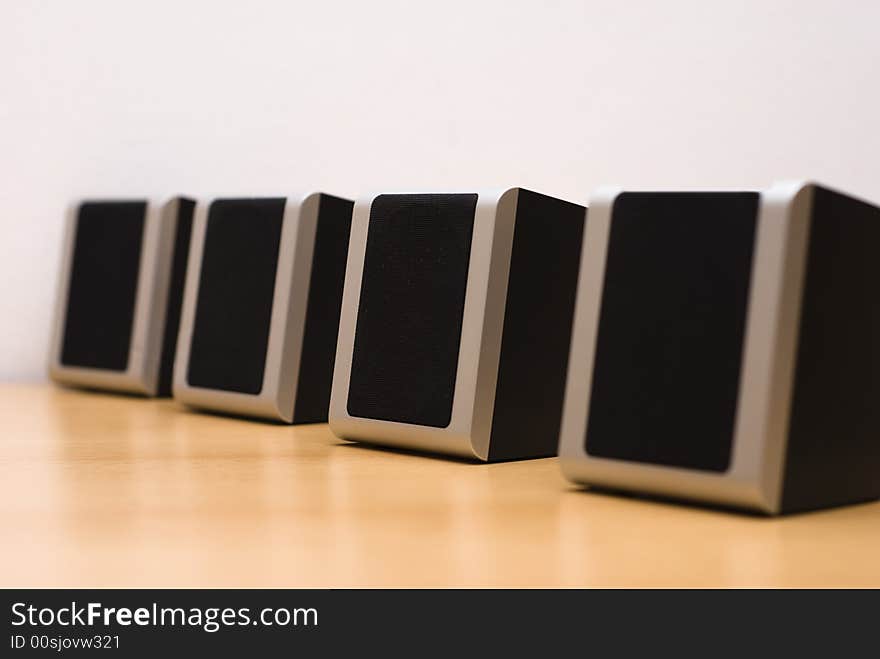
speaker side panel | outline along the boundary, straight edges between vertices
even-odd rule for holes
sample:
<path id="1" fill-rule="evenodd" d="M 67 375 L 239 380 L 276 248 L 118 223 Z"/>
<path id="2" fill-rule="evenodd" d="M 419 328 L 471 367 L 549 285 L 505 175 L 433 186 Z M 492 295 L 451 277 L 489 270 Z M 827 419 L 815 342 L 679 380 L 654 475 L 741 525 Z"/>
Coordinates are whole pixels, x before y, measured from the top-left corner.
<path id="1" fill-rule="evenodd" d="M 489 461 L 551 456 L 557 453 L 581 250 L 584 231 L 586 208 L 523 189 L 519 190 L 501 347 L 489 450 Z"/>
<path id="2" fill-rule="evenodd" d="M 171 396 L 173 369 L 177 343 L 190 243 L 195 202 L 189 199 L 179 198 L 178 204 L 168 296 L 166 305 L 165 326 L 163 332 L 161 357 L 158 387 L 158 396 Z"/>
<path id="3" fill-rule="evenodd" d="M 293 419 L 293 423 L 319 423 L 327 420 L 340 318 L 340 314 L 351 226 L 353 202 L 328 195 L 321 195 L 308 298 L 308 304 L 303 338 Z"/>
<path id="4" fill-rule="evenodd" d="M 822 187 L 814 187 L 794 386 L 781 503 L 781 512 L 794 512 L 880 498 L 880 259 L 876 256 L 880 240 L 880 209 Z"/>

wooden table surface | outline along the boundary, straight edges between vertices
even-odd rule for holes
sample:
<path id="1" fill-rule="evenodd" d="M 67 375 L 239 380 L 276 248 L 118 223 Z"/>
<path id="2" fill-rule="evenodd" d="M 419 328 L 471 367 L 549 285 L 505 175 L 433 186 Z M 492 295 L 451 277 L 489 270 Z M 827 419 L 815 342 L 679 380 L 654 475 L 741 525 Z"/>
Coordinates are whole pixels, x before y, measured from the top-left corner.
<path id="1" fill-rule="evenodd" d="M 153 586 L 157 587 L 534 586 L 880 586 L 880 502 L 777 519 L 591 493 L 566 484 L 553 459 L 484 465 L 364 447 L 337 440 L 324 424 L 293 427 L 195 413 L 175 403 L 67 390 L 47 385 L 0 385 L 3 430 L 0 462 L 0 586 Z"/>

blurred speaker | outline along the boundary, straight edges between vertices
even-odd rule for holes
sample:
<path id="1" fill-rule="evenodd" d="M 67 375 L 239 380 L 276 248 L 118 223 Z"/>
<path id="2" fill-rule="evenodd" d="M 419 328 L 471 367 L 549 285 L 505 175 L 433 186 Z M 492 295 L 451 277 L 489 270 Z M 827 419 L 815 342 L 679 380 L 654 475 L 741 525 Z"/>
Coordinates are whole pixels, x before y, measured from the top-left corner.
<path id="1" fill-rule="evenodd" d="M 178 196 L 165 203 L 143 200 L 84 201 L 73 206 L 68 214 L 50 363 L 50 376 L 60 383 L 130 392 L 151 396 L 170 394 L 184 280 L 188 256 L 194 201 Z"/>
<path id="2" fill-rule="evenodd" d="M 765 192 L 655 193 L 604 190 L 593 196 L 582 264 L 560 448 L 561 466 L 569 480 L 594 486 L 704 502 L 777 514 L 869 500 L 880 496 L 880 236 L 880 208 L 815 184 L 783 183 Z"/>
<path id="3" fill-rule="evenodd" d="M 195 407 L 297 423 L 325 422 L 327 416 L 353 202 L 316 192 L 301 198 L 256 198 L 218 199 L 197 207 L 178 348 L 180 356 L 175 369 L 174 398 Z"/>
<path id="4" fill-rule="evenodd" d="M 556 452 L 578 269 L 586 208 L 519 188 L 499 193 L 437 194 L 383 194 L 360 201 L 355 208 L 330 410 L 330 428 L 342 438 L 493 461 L 549 456 Z"/>

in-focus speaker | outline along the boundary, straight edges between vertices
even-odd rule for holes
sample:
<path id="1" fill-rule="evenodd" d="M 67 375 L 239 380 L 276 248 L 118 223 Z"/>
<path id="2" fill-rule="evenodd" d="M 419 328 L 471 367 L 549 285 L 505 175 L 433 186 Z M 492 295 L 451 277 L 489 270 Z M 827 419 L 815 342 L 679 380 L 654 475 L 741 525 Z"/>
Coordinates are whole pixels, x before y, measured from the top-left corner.
<path id="1" fill-rule="evenodd" d="M 602 190 L 593 196 L 581 267 L 560 447 L 561 468 L 570 480 L 597 487 L 692 500 L 776 515 L 880 498 L 880 258 L 880 208 L 813 183 L 780 183 L 764 192 L 657 193 Z"/>
<path id="2" fill-rule="evenodd" d="M 175 369 L 174 398 L 195 407 L 296 423 L 323 423 L 327 418 L 353 202 L 319 192 L 301 197 L 217 199 L 197 206 L 178 348 L 180 356 Z"/>
<path id="3" fill-rule="evenodd" d="M 496 193 L 424 194 L 382 194 L 362 200 L 355 207 L 329 419 L 332 430 L 341 438 L 493 461 L 551 456 L 556 454 L 577 277 L 586 210 L 581 206 L 519 188 Z"/>
<path id="4" fill-rule="evenodd" d="M 54 380 L 66 384 L 123 391 L 151 396 L 170 396 L 184 281 L 188 257 L 194 202 L 181 196 L 164 203 L 148 200 L 116 200 L 86 201 L 73 205 L 68 213 L 50 362 L 50 375 Z"/>

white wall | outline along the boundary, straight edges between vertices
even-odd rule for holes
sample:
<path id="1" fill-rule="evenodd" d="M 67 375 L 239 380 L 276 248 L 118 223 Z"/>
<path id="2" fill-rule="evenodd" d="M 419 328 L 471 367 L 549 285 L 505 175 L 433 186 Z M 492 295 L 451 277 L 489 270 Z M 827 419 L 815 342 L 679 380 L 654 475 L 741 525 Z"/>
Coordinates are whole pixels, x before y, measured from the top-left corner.
<path id="1" fill-rule="evenodd" d="M 152 195 L 260 192 L 273 193 L 318 188 L 350 196 L 373 188 L 466 188 L 519 184 L 582 202 L 597 184 L 618 183 L 637 188 L 756 187 L 780 178 L 810 177 L 880 201 L 880 2 L 667 1 L 663 2 L 586 1 L 354 2 L 157 2 L 0 0 L 0 379 L 42 379 L 59 251 L 62 208 L 71 198 L 87 195 Z"/>

